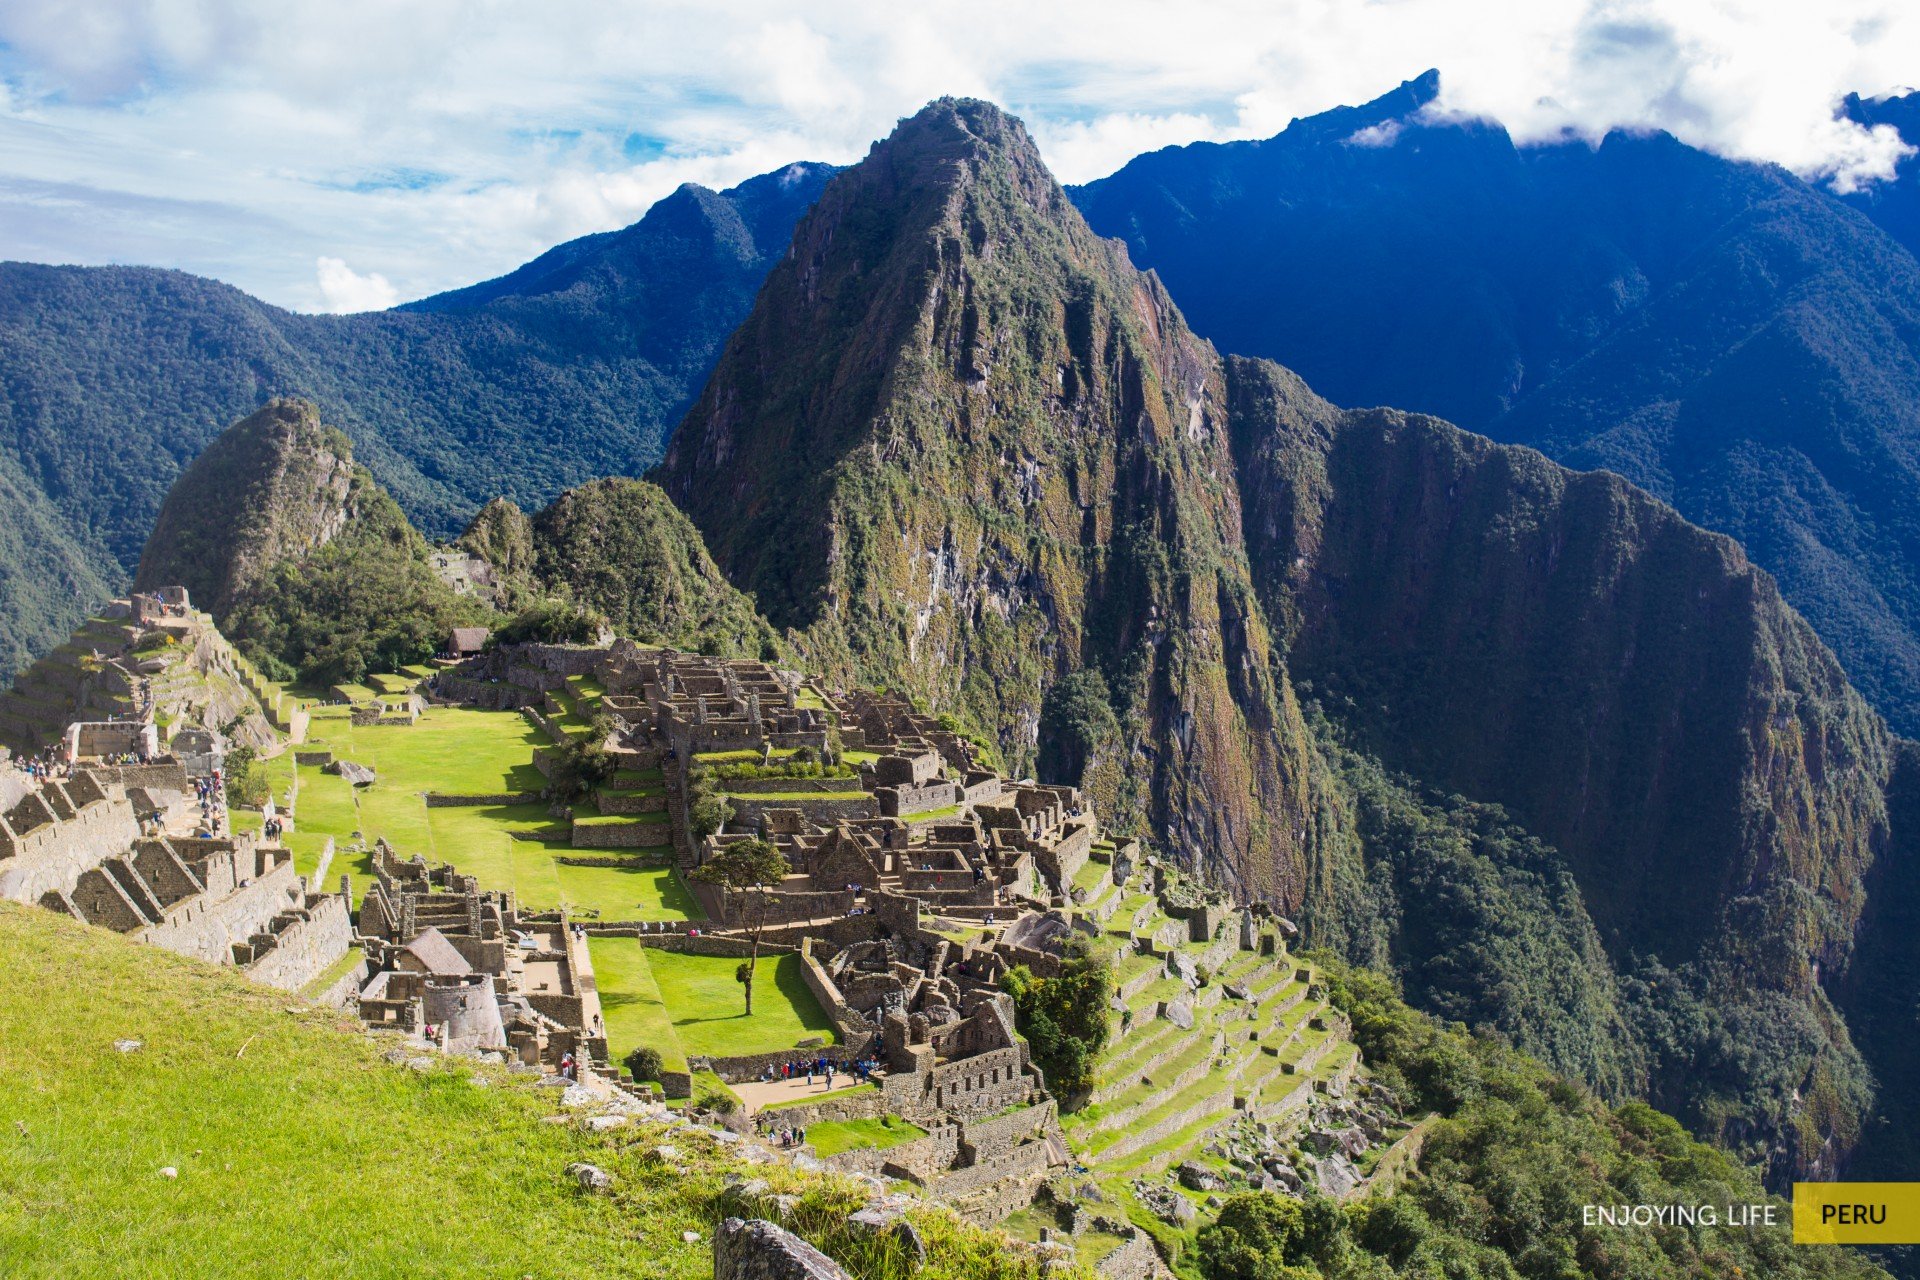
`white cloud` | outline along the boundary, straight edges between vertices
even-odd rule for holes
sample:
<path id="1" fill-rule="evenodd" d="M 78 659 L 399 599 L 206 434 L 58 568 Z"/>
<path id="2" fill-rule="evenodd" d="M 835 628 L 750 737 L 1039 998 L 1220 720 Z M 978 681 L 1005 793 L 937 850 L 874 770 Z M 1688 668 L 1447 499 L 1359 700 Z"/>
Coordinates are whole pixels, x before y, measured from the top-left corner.
<path id="1" fill-rule="evenodd" d="M 561 239 L 624 224 L 682 180 L 721 186 L 794 159 L 854 161 L 899 118 L 944 92 L 992 97 L 1022 115 L 1063 181 L 1094 179 L 1139 151 L 1176 143 L 1270 136 L 1294 117 L 1368 99 L 1432 65 L 1444 71 L 1444 108 L 1498 118 L 1523 139 L 1655 127 L 1730 156 L 1769 160 L 1845 185 L 1885 175 L 1899 150 L 1892 137 L 1834 121 L 1833 106 L 1846 91 L 1877 92 L 1920 77 L 1920 8 L 1881 0 L 1534 0 L 1526 5 L 1445 0 L 1054 0 L 927 0 L 906 10 L 887 0 L 558 0 L 540 6 L 436 0 L 340 0 L 320 6 L 261 0 L 14 0 L 0 7 L 0 183 L 100 194 L 100 207 L 65 230 L 46 218 L 18 245 L 0 229 L 0 256 L 29 249 L 83 262 L 142 256 L 229 279 L 274 301 L 307 309 L 339 306 L 311 265 L 325 254 L 411 298 L 504 271 Z M 155 227 L 136 211 L 211 207 L 257 233 L 220 237 L 182 217 Z"/>
<path id="2" fill-rule="evenodd" d="M 341 258 L 322 256 L 315 261 L 318 287 L 326 303 L 325 309 L 336 314 L 381 310 L 394 306 L 399 300 L 398 290 L 382 275 L 376 272 L 364 275 L 355 272 Z"/>

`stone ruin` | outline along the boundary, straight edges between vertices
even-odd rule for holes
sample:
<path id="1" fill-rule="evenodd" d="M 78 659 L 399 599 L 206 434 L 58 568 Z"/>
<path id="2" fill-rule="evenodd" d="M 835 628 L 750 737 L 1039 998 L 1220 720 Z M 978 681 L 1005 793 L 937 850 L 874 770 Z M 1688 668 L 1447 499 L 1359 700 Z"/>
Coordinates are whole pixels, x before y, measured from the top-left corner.
<path id="1" fill-rule="evenodd" d="M 553 913 L 522 916 L 511 893 L 481 890 L 475 878 L 419 857 L 401 860 L 383 840 L 374 847 L 375 882 L 362 900 L 358 926 L 370 969 L 354 1000 L 364 1022 L 428 1039 L 445 1051 L 497 1050 L 523 1063 L 557 1065 L 568 1052 L 604 1067 L 608 1056 L 599 1000 L 585 938 Z"/>
<path id="2" fill-rule="evenodd" d="M 66 781 L 47 780 L 0 815 L 0 897 L 47 908 L 210 963 L 236 966 L 258 982 L 291 990 L 303 986 L 343 957 L 353 937 L 346 896 L 313 891 L 294 871 L 290 852 L 245 834 L 221 838 L 182 832 L 189 781 L 178 761 L 115 769 L 78 769 Z M 137 772 L 141 782 L 131 786 L 125 776 Z"/>

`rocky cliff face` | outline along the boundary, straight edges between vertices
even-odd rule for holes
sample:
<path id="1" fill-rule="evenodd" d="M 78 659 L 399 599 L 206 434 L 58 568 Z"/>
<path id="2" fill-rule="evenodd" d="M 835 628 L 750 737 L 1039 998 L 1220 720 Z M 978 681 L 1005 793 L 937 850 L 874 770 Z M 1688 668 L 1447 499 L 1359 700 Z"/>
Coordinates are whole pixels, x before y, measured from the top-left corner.
<path id="1" fill-rule="evenodd" d="M 230 427 L 190 464 L 168 493 L 143 554 L 133 586 L 142 592 L 173 584 L 187 586 L 195 604 L 218 618 L 225 617 L 276 562 L 310 553 L 338 535 L 349 519 L 348 498 L 353 479 L 352 448 L 344 434 L 322 425 L 317 407 L 305 400 L 277 399 Z"/>
<path id="2" fill-rule="evenodd" d="M 1570 473 L 1530 450 L 1497 445 L 1430 418 L 1387 411 L 1336 412 L 1275 365 L 1235 359 L 1228 368 L 1250 547 L 1275 616 L 1282 618 L 1293 670 L 1365 751 L 1436 788 L 1500 805 L 1562 856 L 1615 969 L 1630 977 L 1652 961 L 1682 971 L 1718 1009 L 1796 1020 L 1804 1036 L 1778 1057 L 1794 1062 L 1763 1109 L 1780 1124 L 1820 1070 L 1863 1079 L 1858 1058 L 1824 993 L 1850 966 L 1870 872 L 1889 835 L 1885 800 L 1894 741 L 1814 634 L 1731 540 L 1701 530 L 1615 475 Z M 1658 1028 L 1642 1027 L 1652 1090 L 1673 1109 L 1738 1141 L 1754 1117 L 1713 1115 L 1722 1092 L 1740 1091 Z M 1786 1164 L 1817 1156 L 1825 1138 L 1773 1153 Z"/>
<path id="3" fill-rule="evenodd" d="M 1307 793 L 1304 734 L 1284 681 L 1243 552 L 1218 358 L 1188 330 L 1162 289 L 1075 215 L 1019 124 L 987 104 L 946 100 L 928 107 L 827 187 L 674 439 L 657 478 L 702 529 L 721 567 L 778 623 L 795 629 L 813 664 L 904 689 L 994 736 L 1013 769 L 1030 769 L 1049 688 L 1073 671 L 1099 670 L 1121 732 L 1082 777 L 1120 823 L 1148 823 L 1172 848 L 1260 895 L 1285 901 L 1302 893 Z"/>

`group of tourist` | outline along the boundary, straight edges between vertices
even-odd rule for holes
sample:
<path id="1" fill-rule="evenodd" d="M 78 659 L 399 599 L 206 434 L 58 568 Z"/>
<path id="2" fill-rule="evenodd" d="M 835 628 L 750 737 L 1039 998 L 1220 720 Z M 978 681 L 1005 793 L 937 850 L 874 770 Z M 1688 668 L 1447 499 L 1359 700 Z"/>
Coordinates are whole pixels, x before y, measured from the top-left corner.
<path id="1" fill-rule="evenodd" d="M 805 1126 L 782 1127 L 773 1136 L 780 1147 L 785 1148 L 791 1148 L 805 1145 Z"/>
<path id="2" fill-rule="evenodd" d="M 210 775 L 193 780 L 200 812 L 200 821 L 194 835 L 211 837 L 220 835 L 224 824 L 226 813 L 223 772 L 216 768 Z"/>
<path id="3" fill-rule="evenodd" d="M 869 1082 L 879 1066 L 877 1059 L 862 1057 L 849 1064 L 837 1064 L 830 1058 L 821 1056 L 798 1063 L 790 1062 L 770 1064 L 763 1070 L 762 1082 L 804 1080 L 807 1085 L 812 1085 L 818 1077 L 828 1089 L 832 1087 L 836 1073 L 860 1083 Z"/>

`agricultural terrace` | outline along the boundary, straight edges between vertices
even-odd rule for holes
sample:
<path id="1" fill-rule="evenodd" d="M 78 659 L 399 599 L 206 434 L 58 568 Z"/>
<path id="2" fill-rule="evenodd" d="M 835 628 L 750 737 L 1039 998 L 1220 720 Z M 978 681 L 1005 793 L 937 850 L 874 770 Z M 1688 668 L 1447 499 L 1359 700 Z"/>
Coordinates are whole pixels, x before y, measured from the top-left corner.
<path id="1" fill-rule="evenodd" d="M 624 920 L 675 920 L 701 917 L 697 902 L 670 866 L 568 865 L 558 859 L 575 856 L 567 823 L 550 815 L 545 802 L 532 799 L 546 783 L 532 761 L 535 750 L 549 744 L 540 729 L 521 713 L 433 705 L 412 725 L 353 726 L 346 706 L 312 707 L 308 740 L 298 752 L 322 752 L 375 769 L 376 782 L 358 789 L 318 765 L 296 765 L 292 750 L 272 762 L 277 797 L 284 803 L 297 782 L 296 821 L 286 837 L 301 872 L 312 873 L 330 836 L 337 847 L 327 880 L 348 873 L 358 896 L 372 880 L 369 854 L 350 852 L 350 845 L 384 839 L 405 857 L 418 853 L 477 876 L 485 887 L 512 890 L 526 909 L 563 908 L 574 914 Z M 610 789 L 643 793 L 663 788 L 658 770 L 624 773 L 609 784 Z M 528 796 L 523 802 L 428 806 L 426 796 Z M 575 705 L 598 700 L 598 686 L 584 680 L 574 686 Z"/>

